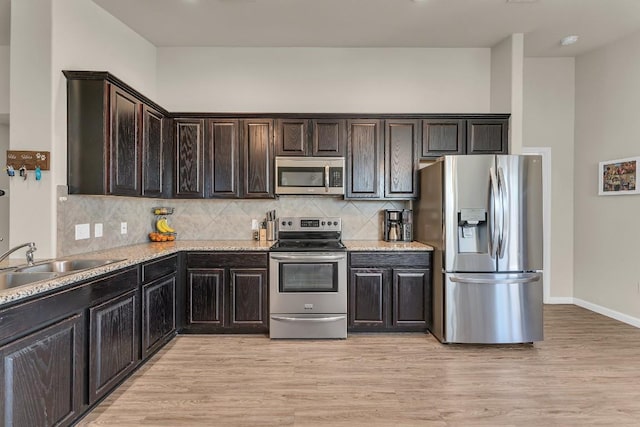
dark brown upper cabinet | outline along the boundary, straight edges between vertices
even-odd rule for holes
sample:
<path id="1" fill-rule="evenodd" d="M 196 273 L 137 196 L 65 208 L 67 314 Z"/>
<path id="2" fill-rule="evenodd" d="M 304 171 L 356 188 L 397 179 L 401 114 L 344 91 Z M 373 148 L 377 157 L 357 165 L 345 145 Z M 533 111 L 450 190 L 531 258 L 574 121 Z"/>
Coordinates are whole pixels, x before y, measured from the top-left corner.
<path id="1" fill-rule="evenodd" d="M 450 117 L 422 119 L 422 145 L 420 155 L 421 159 L 433 159 L 443 155 L 456 154 L 508 154 L 508 125 L 509 119 L 508 115 L 487 115 L 486 117 L 460 118 Z"/>
<path id="2" fill-rule="evenodd" d="M 469 119 L 467 122 L 467 154 L 504 154 L 508 153 L 508 119 Z"/>
<path id="3" fill-rule="evenodd" d="M 381 198 L 383 193 L 382 174 L 384 163 L 382 122 L 378 120 L 361 119 L 361 120 L 348 120 L 347 180 L 346 181 L 345 198 L 357 199 Z"/>
<path id="4" fill-rule="evenodd" d="M 142 195 L 149 197 L 162 197 L 164 188 L 163 182 L 164 178 L 163 172 L 164 168 L 164 146 L 165 120 L 162 114 L 149 106 L 143 105 L 142 116 L 143 131 L 142 136 Z"/>
<path id="5" fill-rule="evenodd" d="M 207 169 L 205 183 L 207 197 L 214 198 L 235 198 L 240 197 L 240 175 L 241 165 L 240 140 L 241 128 L 238 120 L 211 119 L 207 121 L 206 139 L 207 143 Z"/>
<path id="6" fill-rule="evenodd" d="M 273 133 L 273 120 L 267 119 L 247 119 L 243 121 L 244 132 L 243 139 L 243 157 L 244 161 L 243 174 L 243 192 L 242 194 L 244 198 L 274 198 L 273 173 L 274 166 Z"/>
<path id="7" fill-rule="evenodd" d="M 204 198 L 204 120 L 198 119 L 174 119 L 175 145 L 174 155 L 175 167 L 174 190 L 174 197 L 179 198 Z"/>
<path id="8" fill-rule="evenodd" d="M 139 123 L 141 103 L 134 97 L 118 87 L 112 85 L 110 91 L 111 131 L 111 147 L 110 151 L 111 159 L 110 188 L 109 193 L 123 195 L 140 195 L 141 182 L 140 137 Z"/>
<path id="9" fill-rule="evenodd" d="M 464 154 L 466 150 L 465 124 L 465 120 L 442 118 L 444 119 L 426 119 L 422 120 L 422 136 L 421 157 L 436 157 L 449 154 Z"/>
<path id="10" fill-rule="evenodd" d="M 276 119 L 275 150 L 277 156 L 330 156 L 339 157 L 344 156 L 346 141 L 346 120 L 342 119 Z"/>
<path id="11" fill-rule="evenodd" d="M 417 187 L 417 173 L 419 163 L 416 148 L 418 143 L 419 127 L 418 121 L 414 120 L 387 120 L 385 123 L 385 194 L 385 198 L 390 198 L 405 199 L 416 198 L 418 194 Z"/>
<path id="12" fill-rule="evenodd" d="M 164 194 L 166 184 L 163 179 L 165 124 L 168 113 L 148 99 L 107 72 L 86 72 L 64 71 L 67 81 L 67 182 L 69 194 L 114 195 L 159 197 Z"/>

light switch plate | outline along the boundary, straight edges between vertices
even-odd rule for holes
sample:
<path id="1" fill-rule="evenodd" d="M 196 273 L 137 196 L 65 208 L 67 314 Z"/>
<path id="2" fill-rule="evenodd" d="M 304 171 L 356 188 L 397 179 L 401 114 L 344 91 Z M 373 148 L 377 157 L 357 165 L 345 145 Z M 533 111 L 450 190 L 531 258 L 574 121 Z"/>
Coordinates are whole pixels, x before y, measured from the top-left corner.
<path id="1" fill-rule="evenodd" d="M 121 234 L 127 234 L 127 222 L 121 222 Z"/>
<path id="2" fill-rule="evenodd" d="M 102 237 L 103 235 L 103 224 L 101 223 L 97 223 L 95 224 L 94 225 L 94 237 Z"/>
<path id="3" fill-rule="evenodd" d="M 76 240 L 89 239 L 90 237 L 90 224 L 86 223 L 88 224 L 76 224 L 75 227 L 75 238 Z"/>

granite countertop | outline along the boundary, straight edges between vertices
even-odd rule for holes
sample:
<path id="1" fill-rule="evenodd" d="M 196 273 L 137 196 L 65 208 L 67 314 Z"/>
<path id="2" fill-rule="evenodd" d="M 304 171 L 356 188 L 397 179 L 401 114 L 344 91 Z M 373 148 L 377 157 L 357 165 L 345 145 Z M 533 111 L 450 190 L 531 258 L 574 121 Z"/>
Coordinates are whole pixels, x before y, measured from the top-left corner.
<path id="1" fill-rule="evenodd" d="M 140 244 L 115 248 L 60 258 L 55 260 L 92 259 L 119 260 L 110 264 L 73 273 L 61 275 L 53 279 L 38 282 L 18 287 L 0 290 L 0 305 L 6 304 L 70 285 L 117 270 L 161 257 L 184 251 L 267 251 L 274 242 L 268 241 L 215 241 L 182 241 Z M 353 241 L 345 241 L 348 250 L 359 251 L 430 251 L 434 249 L 429 246 L 416 242 Z M 0 262 L 0 269 L 25 265 L 22 259 L 12 259 Z M 39 260 L 35 263 L 43 262 L 47 260 Z"/>

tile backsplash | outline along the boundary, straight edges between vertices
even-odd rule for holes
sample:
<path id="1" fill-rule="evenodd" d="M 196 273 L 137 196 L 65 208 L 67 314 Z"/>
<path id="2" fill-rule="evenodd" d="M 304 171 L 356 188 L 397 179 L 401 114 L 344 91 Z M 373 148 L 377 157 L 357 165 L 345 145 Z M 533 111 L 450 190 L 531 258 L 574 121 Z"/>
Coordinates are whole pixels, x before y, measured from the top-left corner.
<path id="1" fill-rule="evenodd" d="M 57 257 L 146 242 L 148 233 L 153 230 L 155 218 L 151 207 L 164 206 L 175 208 L 174 215 L 168 216 L 169 224 L 177 230 L 179 240 L 252 240 L 251 219 L 262 220 L 268 210 L 276 210 L 277 216 L 337 216 L 343 219 L 343 240 L 382 240 L 382 210 L 410 208 L 407 201 L 348 201 L 334 197 L 284 196 L 274 200 L 171 200 L 108 196 L 67 195 L 67 186 L 58 186 L 57 217 Z M 75 224 L 90 224 L 90 239 L 75 240 Z M 94 226 L 98 223 L 103 224 L 103 237 L 94 237 Z M 120 234 L 121 222 L 127 222 L 127 234 Z"/>

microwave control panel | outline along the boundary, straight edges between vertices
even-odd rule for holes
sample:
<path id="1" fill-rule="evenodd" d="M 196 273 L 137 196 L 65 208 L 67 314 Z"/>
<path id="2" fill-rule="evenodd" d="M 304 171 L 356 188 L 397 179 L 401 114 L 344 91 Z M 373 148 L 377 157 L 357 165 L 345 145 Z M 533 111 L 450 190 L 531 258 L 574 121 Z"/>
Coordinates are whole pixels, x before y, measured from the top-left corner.
<path id="1" fill-rule="evenodd" d="M 341 167 L 330 167 L 329 170 L 329 186 L 332 187 L 343 187 L 343 168 Z"/>

